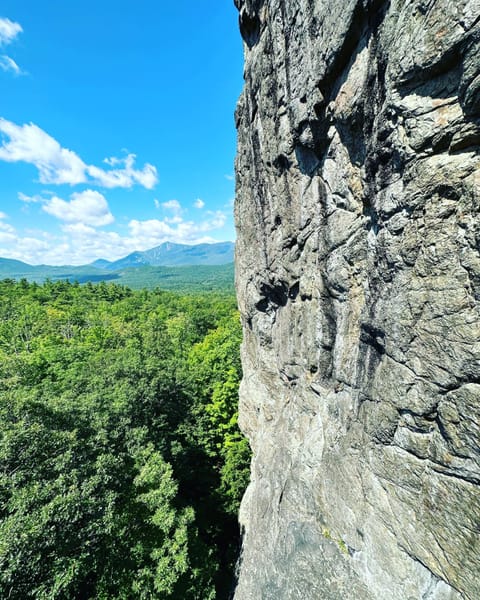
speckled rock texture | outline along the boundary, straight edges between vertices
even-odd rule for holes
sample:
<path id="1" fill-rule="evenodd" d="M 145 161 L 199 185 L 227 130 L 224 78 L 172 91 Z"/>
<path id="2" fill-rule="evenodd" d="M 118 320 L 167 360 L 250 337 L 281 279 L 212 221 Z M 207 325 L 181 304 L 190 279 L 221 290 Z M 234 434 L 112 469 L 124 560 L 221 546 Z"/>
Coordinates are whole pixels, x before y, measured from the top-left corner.
<path id="1" fill-rule="evenodd" d="M 480 0 L 236 0 L 245 50 L 245 85 L 236 114 L 239 137 L 237 161 L 237 289 L 244 327 L 240 420 L 254 451 L 251 481 L 242 504 L 240 517 L 244 535 L 235 600 L 479 600 L 480 587 Z"/>

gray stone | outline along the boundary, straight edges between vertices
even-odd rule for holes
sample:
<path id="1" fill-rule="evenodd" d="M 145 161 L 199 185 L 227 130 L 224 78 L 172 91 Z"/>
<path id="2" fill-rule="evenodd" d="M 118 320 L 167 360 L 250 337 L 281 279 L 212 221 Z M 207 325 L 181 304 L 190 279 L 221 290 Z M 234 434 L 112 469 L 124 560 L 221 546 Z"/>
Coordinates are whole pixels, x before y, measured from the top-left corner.
<path id="1" fill-rule="evenodd" d="M 480 599 L 480 0 L 236 0 L 245 47 L 245 85 L 236 113 L 238 132 L 236 220 L 238 236 L 236 249 L 237 289 L 244 330 L 240 423 L 253 448 L 251 481 L 242 503 L 240 519 L 244 535 L 235 600 L 447 600 Z"/>

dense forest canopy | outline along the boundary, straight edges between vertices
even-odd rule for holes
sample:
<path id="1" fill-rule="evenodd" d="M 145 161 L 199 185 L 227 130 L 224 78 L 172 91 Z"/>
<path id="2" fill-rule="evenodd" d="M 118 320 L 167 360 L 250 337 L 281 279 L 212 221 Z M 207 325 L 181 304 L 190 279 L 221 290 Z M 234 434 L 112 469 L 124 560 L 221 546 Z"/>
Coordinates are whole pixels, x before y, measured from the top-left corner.
<path id="1" fill-rule="evenodd" d="M 238 541 L 236 512 L 248 478 L 249 447 L 237 428 L 237 392 L 241 371 L 239 353 L 241 331 L 234 296 L 215 294 L 180 296 L 170 292 L 133 290 L 113 284 L 81 285 L 62 282 L 39 284 L 6 280 L 0 283 L 0 597 L 14 599 L 202 599 L 226 598 L 231 588 Z"/>

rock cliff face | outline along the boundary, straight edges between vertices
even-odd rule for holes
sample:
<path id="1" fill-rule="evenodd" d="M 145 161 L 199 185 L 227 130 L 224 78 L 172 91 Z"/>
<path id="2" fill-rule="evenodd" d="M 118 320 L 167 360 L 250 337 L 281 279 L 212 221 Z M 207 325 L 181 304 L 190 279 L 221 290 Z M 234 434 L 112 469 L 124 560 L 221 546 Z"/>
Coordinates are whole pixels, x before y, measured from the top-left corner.
<path id="1" fill-rule="evenodd" d="M 236 110 L 239 139 L 237 162 L 237 288 L 244 326 L 241 424 L 254 450 L 251 481 L 240 510 L 245 535 L 235 600 L 417 600 L 480 599 L 480 115 L 480 0 L 236 0 L 245 47 L 245 88 Z"/>

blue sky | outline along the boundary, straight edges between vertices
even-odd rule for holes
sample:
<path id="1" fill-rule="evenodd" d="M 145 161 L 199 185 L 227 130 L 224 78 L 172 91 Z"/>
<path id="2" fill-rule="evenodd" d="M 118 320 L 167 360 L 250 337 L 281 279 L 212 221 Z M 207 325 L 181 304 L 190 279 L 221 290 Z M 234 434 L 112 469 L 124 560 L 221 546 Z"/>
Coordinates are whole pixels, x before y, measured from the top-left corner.
<path id="1" fill-rule="evenodd" d="M 234 107 L 242 86 L 242 47 L 233 0 L 177 0 L 171 3 L 160 0 L 84 0 L 80 2 L 24 0 L 2 0 L 0 14 L 0 256 L 22 260 L 34 264 L 83 264 L 99 258 L 116 259 L 134 250 L 148 249 L 167 240 L 182 243 L 234 240 L 232 206 L 234 193 L 233 164 L 235 150 Z"/>

